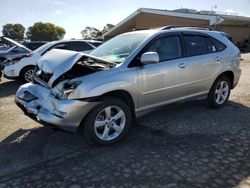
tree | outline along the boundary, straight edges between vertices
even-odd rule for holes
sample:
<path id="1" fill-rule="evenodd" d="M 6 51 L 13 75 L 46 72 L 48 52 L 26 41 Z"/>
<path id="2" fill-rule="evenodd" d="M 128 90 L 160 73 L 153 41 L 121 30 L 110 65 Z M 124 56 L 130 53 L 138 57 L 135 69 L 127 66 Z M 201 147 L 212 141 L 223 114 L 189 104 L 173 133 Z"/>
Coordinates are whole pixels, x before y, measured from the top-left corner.
<path id="1" fill-rule="evenodd" d="M 29 27 L 26 33 L 27 39 L 31 40 L 32 41 L 51 41 L 64 39 L 63 38 L 66 32 L 64 28 L 57 26 L 51 23 L 47 23 L 37 22 L 38 23 L 34 23 L 34 25 Z"/>
<path id="2" fill-rule="evenodd" d="M 3 36 L 10 38 L 17 41 L 22 41 L 24 37 L 25 27 L 22 25 L 17 23 L 15 24 L 7 24 L 3 25 L 3 27 L 2 32 Z"/>
<path id="3" fill-rule="evenodd" d="M 82 34 L 83 39 L 88 40 L 92 39 L 95 40 L 101 40 L 102 32 L 99 30 L 93 27 L 86 27 L 85 29 L 81 31 L 81 36 Z"/>
<path id="4" fill-rule="evenodd" d="M 101 31 L 93 27 L 87 27 L 83 30 L 81 32 L 82 38 L 86 40 L 102 40 L 102 38 L 103 40 L 102 35 L 114 27 L 114 25 L 110 24 L 106 24 L 103 29 L 102 31 L 101 29 Z"/>
<path id="5" fill-rule="evenodd" d="M 114 27 L 116 27 L 112 24 L 106 24 L 103 29 L 102 32 L 102 34 L 104 34 L 110 30 Z"/>

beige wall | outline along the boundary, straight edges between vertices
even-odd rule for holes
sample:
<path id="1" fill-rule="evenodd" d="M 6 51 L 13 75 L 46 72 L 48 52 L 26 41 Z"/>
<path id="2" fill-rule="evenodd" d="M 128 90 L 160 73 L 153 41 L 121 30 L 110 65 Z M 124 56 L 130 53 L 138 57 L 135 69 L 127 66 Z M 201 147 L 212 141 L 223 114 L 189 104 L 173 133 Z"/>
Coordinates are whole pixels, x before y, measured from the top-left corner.
<path id="1" fill-rule="evenodd" d="M 204 20 L 193 19 L 187 18 L 181 18 L 168 16 L 156 15 L 142 13 L 136 17 L 136 29 L 142 29 L 160 27 L 170 25 L 177 25 L 190 26 L 207 27 L 209 26 L 209 22 Z"/>
<path id="2" fill-rule="evenodd" d="M 238 42 L 242 42 L 247 39 L 250 39 L 250 27 L 244 26 L 232 26 L 220 25 L 218 28 L 218 30 L 223 31 L 230 34 L 232 36 L 233 40 L 233 41 L 236 45 Z"/>
<path id="3" fill-rule="evenodd" d="M 209 21 L 196 19 L 186 18 L 174 17 L 170 16 L 158 15 L 145 13 L 141 13 L 138 15 L 132 20 L 124 24 L 118 28 L 117 29 L 117 30 L 113 32 L 109 35 L 105 37 L 105 41 L 106 40 L 113 37 L 118 34 L 134 30 L 147 29 L 152 28 L 161 27 L 169 25 L 177 25 L 188 26 L 205 27 L 209 27 Z M 224 25 L 218 25 L 220 26 L 216 26 L 216 30 L 223 31 L 228 33 L 232 36 L 233 40 L 233 41 L 236 45 L 238 42 L 242 42 L 247 39 L 250 39 L 250 26 L 238 26 L 232 25 L 234 26 Z"/>

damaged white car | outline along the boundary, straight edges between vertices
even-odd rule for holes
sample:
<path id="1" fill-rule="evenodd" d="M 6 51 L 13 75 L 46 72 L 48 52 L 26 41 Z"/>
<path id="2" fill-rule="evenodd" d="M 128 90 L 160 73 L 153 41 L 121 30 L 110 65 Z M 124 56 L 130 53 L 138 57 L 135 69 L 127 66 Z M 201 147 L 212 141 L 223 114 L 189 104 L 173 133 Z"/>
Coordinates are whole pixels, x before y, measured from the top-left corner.
<path id="1" fill-rule="evenodd" d="M 238 83 L 241 71 L 239 67 L 240 57 L 239 50 L 224 36 L 218 32 L 188 29 L 172 29 L 158 30 L 137 31 L 120 35 L 108 41 L 88 54 L 70 51 L 58 50 L 53 50 L 45 54 L 38 62 L 35 71 L 35 83 L 23 84 L 16 93 L 16 103 L 26 112 L 35 116 L 38 120 L 55 125 L 67 130 L 80 130 L 89 141 L 99 144 L 112 144 L 123 138 L 127 133 L 133 119 L 156 107 L 193 97 L 205 96 L 210 107 L 222 107 L 227 101 L 231 91 Z"/>

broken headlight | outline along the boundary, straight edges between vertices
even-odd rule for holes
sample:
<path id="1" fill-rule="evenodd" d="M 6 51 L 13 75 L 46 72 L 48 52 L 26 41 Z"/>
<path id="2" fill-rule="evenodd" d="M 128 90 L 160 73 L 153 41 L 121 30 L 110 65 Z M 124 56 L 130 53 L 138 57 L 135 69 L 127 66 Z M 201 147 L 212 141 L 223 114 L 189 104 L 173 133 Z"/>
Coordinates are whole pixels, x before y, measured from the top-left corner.
<path id="1" fill-rule="evenodd" d="M 56 85 L 51 91 L 53 95 L 60 99 L 67 99 L 70 93 L 71 93 L 83 82 L 79 81 L 71 81 L 68 80 L 61 82 Z"/>

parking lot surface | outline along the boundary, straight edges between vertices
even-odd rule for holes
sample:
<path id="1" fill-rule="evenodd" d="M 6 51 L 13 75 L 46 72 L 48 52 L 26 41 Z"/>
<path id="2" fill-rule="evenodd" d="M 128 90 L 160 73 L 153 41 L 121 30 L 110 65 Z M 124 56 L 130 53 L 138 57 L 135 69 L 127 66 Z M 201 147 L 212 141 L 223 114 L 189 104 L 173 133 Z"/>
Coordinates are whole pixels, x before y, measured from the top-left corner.
<path id="1" fill-rule="evenodd" d="M 123 141 L 111 147 L 100 147 L 87 144 L 81 136 L 42 125 L 25 116 L 14 103 L 14 95 L 16 90 L 21 83 L 4 79 L 0 83 L 0 187 L 69 187 L 73 188 L 86 187 L 174 187 L 182 188 L 211 187 L 225 188 L 230 187 L 250 187 L 250 55 L 245 53 L 241 64 L 242 74 L 239 85 L 232 91 L 229 103 L 223 108 L 215 110 L 208 108 L 204 100 L 195 100 L 178 103 L 164 107 L 141 118 L 137 122 L 132 128 L 128 137 Z"/>

